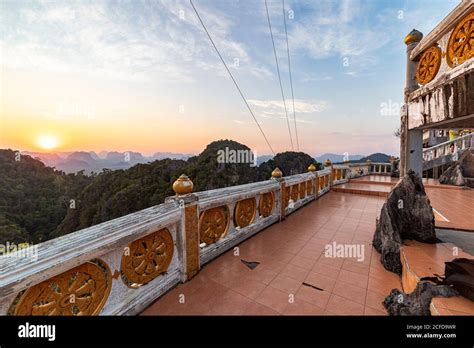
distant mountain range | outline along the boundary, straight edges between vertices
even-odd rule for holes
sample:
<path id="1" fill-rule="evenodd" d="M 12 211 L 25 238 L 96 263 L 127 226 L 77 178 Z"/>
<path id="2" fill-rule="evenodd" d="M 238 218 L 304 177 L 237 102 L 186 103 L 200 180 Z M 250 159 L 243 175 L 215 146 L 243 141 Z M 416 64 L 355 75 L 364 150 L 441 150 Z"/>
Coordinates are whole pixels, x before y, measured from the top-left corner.
<path id="1" fill-rule="evenodd" d="M 46 165 L 68 173 L 74 173 L 83 170 L 87 174 L 94 172 L 98 173 L 106 169 L 114 170 L 121 169 L 127 169 L 137 164 L 149 163 L 158 160 L 169 159 L 186 160 L 194 156 L 192 154 L 188 154 L 168 152 L 157 152 L 150 156 L 145 156 L 138 152 L 130 151 L 123 152 L 111 151 L 102 151 L 98 153 L 91 151 L 59 152 L 47 153 L 24 151 L 21 154 L 28 155 L 41 161 Z M 363 162 L 369 159 L 373 162 L 388 162 L 390 156 L 380 153 L 376 153 L 369 156 L 357 155 L 349 155 L 349 162 Z M 326 153 L 313 158 L 318 162 L 323 163 L 328 159 L 333 163 L 342 163 L 344 160 L 344 154 Z M 257 157 L 257 166 L 273 158 L 271 155 L 261 155 Z"/>
<path id="2" fill-rule="evenodd" d="M 390 162 L 390 157 L 392 157 L 388 155 L 383 153 L 375 153 L 368 156 L 362 158 L 353 162 L 365 162 L 368 160 L 372 161 L 374 163 L 386 163 Z"/>
<path id="3" fill-rule="evenodd" d="M 38 159 L 46 165 L 68 173 L 73 173 L 83 170 L 87 173 L 96 172 L 100 172 L 104 169 L 109 169 L 113 170 L 120 169 L 126 169 L 140 163 L 146 163 L 169 158 L 172 159 L 186 160 L 194 155 L 188 154 L 165 152 L 158 152 L 150 156 L 144 156 L 138 152 L 129 151 L 125 152 L 107 151 L 103 151 L 99 153 L 92 151 L 88 152 L 84 151 L 66 152 L 47 153 L 23 151 L 22 154 Z"/>
<path id="4" fill-rule="evenodd" d="M 386 163 L 390 162 L 390 155 L 382 153 L 375 153 L 367 156 L 359 155 L 349 155 L 349 163 L 355 163 L 366 162 L 368 159 L 374 163 Z M 344 155 L 335 154 L 327 153 L 322 155 L 314 158 L 319 162 L 324 163 L 328 158 L 333 164 L 340 163 L 344 163 Z"/>
<path id="5" fill-rule="evenodd" d="M 345 155 L 343 154 L 326 153 L 319 156 L 315 157 L 316 161 L 322 163 L 323 163 L 328 159 L 333 163 L 343 162 L 344 160 Z M 363 155 L 349 155 L 349 161 L 354 161 L 359 160 L 365 156 Z"/>

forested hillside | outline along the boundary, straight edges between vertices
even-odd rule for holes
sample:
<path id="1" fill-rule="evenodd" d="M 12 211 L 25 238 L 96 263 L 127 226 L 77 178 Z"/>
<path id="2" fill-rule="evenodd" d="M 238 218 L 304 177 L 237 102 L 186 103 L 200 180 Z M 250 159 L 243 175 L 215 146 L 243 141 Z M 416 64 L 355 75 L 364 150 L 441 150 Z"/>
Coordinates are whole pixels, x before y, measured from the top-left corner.
<path id="1" fill-rule="evenodd" d="M 66 215 L 71 199 L 77 197 L 82 190 L 94 180 L 94 176 L 87 176 L 80 172 L 76 174 L 67 174 L 46 166 L 41 162 L 28 156 L 17 157 L 16 152 L 9 150 L 0 150 L 0 243 L 5 245 L 6 241 L 17 243 L 22 242 L 36 243 L 50 239 L 53 232 Z"/>
<path id="2" fill-rule="evenodd" d="M 53 235 L 59 236 L 134 212 L 163 202 L 165 197 L 172 195 L 172 183 L 186 165 L 186 161 L 165 159 L 146 164 L 139 164 L 127 170 L 117 170 L 113 171 L 107 170 L 98 174 L 94 181 L 79 194 L 76 209 L 69 209 L 65 218 L 57 228 Z"/>
<path id="3" fill-rule="evenodd" d="M 202 153 L 187 160 L 178 160 L 164 159 L 145 164 L 138 164 L 126 170 L 105 170 L 98 174 L 87 176 L 81 172 L 77 174 L 68 174 L 46 167 L 43 163 L 28 156 L 22 156 L 21 161 L 15 161 L 14 152 L 10 150 L 1 150 L 0 163 L 0 243 L 26 241 L 35 243 L 63 235 L 164 202 L 165 197 L 173 195 L 172 184 L 182 173 L 186 173 L 192 180 L 196 191 L 213 189 L 269 179 L 274 168 L 279 167 L 285 175 L 303 173 L 314 160 L 311 156 L 300 152 L 288 152 L 282 153 L 256 167 L 252 166 L 247 163 L 219 163 L 218 158 L 218 150 L 250 150 L 247 146 L 231 140 L 221 140 L 210 143 Z M 75 208 L 69 208 L 69 202 L 74 198 Z"/>

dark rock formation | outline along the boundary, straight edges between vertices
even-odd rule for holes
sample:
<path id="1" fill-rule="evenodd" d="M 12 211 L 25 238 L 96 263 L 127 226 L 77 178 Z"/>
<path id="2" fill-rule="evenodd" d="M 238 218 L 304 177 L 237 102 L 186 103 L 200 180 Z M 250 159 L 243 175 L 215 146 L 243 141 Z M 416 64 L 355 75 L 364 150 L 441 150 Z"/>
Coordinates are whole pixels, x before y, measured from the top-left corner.
<path id="1" fill-rule="evenodd" d="M 461 167 L 456 163 L 455 163 L 451 166 L 440 176 L 439 181 L 442 184 L 452 185 L 459 186 L 463 186 L 467 183 L 466 182 L 463 175 Z"/>
<path id="2" fill-rule="evenodd" d="M 428 198 L 426 194 L 420 177 L 412 171 L 410 171 L 395 187 L 389 195 L 382 208 L 373 239 L 373 245 L 377 251 L 381 253 L 381 261 L 386 269 L 401 275 L 402 267 L 400 260 L 400 247 L 404 239 L 416 240 L 422 242 L 432 243 L 437 241 L 435 233 L 434 222 L 434 215 Z"/>
<path id="3" fill-rule="evenodd" d="M 459 294 L 456 290 L 446 285 L 438 285 L 425 281 L 420 281 L 415 289 L 412 293 L 407 294 L 397 289 L 392 289 L 390 295 L 385 298 L 383 304 L 390 316 L 391 315 L 420 315 L 427 316 L 431 315 L 430 308 L 430 304 L 433 297 L 447 297 L 458 296 Z"/>
<path id="4" fill-rule="evenodd" d="M 458 161 L 452 163 L 450 167 L 440 176 L 439 183 L 459 186 L 463 186 L 467 185 L 471 187 L 473 181 L 468 179 L 474 178 L 474 156 L 470 149 L 466 149 L 459 157 Z"/>
<path id="5" fill-rule="evenodd" d="M 472 153 L 472 149 L 466 149 L 460 156 L 458 161 L 463 171 L 464 178 L 465 177 L 474 177 L 474 154 Z"/>

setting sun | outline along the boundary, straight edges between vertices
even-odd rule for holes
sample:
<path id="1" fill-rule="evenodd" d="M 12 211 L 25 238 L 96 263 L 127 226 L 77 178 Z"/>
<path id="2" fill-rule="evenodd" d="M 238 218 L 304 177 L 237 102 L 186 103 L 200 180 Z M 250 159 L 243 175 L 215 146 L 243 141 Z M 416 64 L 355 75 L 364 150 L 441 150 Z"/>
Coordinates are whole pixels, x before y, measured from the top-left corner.
<path id="1" fill-rule="evenodd" d="M 37 143 L 42 149 L 46 150 L 50 150 L 55 148 L 58 146 L 59 142 L 58 138 L 54 135 L 50 134 L 43 134 L 37 137 Z"/>

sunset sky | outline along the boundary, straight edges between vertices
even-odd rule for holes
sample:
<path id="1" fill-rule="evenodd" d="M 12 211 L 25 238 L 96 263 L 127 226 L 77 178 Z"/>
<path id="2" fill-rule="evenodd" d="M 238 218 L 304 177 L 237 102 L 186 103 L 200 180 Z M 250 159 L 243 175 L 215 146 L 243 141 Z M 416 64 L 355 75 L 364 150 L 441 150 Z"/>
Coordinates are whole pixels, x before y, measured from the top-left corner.
<path id="1" fill-rule="evenodd" d="M 147 154 L 162 151 L 198 153 L 212 140 L 232 139 L 247 145 L 261 154 L 271 153 L 211 45 L 187 0 L 175 1 L 46 1 L 2 0 L 0 6 L 1 87 L 0 92 L 0 148 L 41 151 L 103 150 L 138 151 Z M 285 0 L 287 11 L 293 11 L 287 19 L 300 150 L 314 155 L 326 152 L 357 154 L 380 152 L 398 155 L 398 139 L 392 134 L 399 126 L 399 114 L 382 115 L 383 103 L 397 111 L 402 102 L 405 71 L 405 35 L 414 28 L 426 34 L 458 4 L 460 0 L 364 0 L 303 0 Z M 276 152 L 291 150 L 290 143 L 263 0 L 193 0 L 196 6 Z M 285 93 L 288 103 L 291 128 L 294 137 L 288 66 L 281 0 L 268 0 Z"/>

